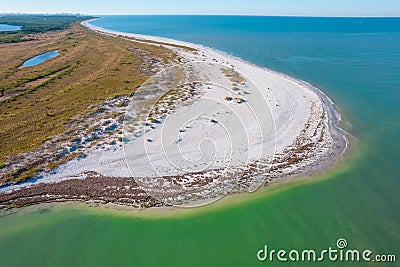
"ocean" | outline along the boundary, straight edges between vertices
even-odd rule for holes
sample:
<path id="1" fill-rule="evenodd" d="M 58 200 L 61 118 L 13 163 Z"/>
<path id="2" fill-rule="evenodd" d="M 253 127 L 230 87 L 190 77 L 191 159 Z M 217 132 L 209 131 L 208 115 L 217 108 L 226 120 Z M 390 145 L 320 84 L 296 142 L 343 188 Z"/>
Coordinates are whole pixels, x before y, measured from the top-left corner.
<path id="1" fill-rule="evenodd" d="M 73 205 L 56 205 L 46 209 L 28 208 L 0 218 L 0 266 L 38 265 L 77 266 L 224 266 L 285 265 L 278 261 L 259 263 L 256 253 L 265 246 L 276 250 L 337 248 L 336 240 L 344 238 L 349 249 L 371 250 L 376 254 L 398 254 L 400 241 L 400 156 L 400 18 L 328 18 L 229 16 L 102 16 L 90 24 L 112 30 L 159 36 L 201 44 L 308 82 L 320 89 L 335 102 L 342 116 L 341 127 L 349 134 L 350 148 L 340 162 L 325 172 L 306 179 L 296 180 L 254 193 L 228 198 L 206 207 L 173 212 L 162 215 L 149 215 L 133 212 L 132 216 Z M 329 260 L 316 263 L 321 266 L 330 265 Z M 337 262 L 337 266 L 348 266 L 354 264 Z M 315 262 L 300 265 L 317 266 Z"/>

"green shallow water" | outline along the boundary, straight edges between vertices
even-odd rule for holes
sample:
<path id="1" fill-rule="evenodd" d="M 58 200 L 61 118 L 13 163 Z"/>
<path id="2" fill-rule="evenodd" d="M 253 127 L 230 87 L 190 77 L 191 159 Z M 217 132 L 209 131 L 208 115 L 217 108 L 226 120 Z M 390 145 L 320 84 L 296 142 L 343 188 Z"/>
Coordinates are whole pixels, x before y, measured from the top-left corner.
<path id="1" fill-rule="evenodd" d="M 208 27 L 203 39 L 196 35 L 197 42 L 227 51 L 263 66 L 270 67 L 310 82 L 320 88 L 330 96 L 340 108 L 344 120 L 342 125 L 350 134 L 351 147 L 341 162 L 325 173 L 317 175 L 310 179 L 302 179 L 279 185 L 251 194 L 230 197 L 209 206 L 193 209 L 156 212 L 116 211 L 110 208 L 95 208 L 74 204 L 48 205 L 22 209 L 13 214 L 0 217 L 0 266 L 258 266 L 284 265 L 277 262 L 257 262 L 256 253 L 266 244 L 273 249 L 324 249 L 330 246 L 334 247 L 338 238 L 346 238 L 350 248 L 369 249 L 376 253 L 397 255 L 397 263 L 366 264 L 360 263 L 355 266 L 398 266 L 400 242 L 400 183 L 399 150 L 400 122 L 399 101 L 400 75 L 398 67 L 400 63 L 400 33 L 356 33 L 331 32 L 327 33 L 269 33 L 244 36 L 243 32 L 236 33 L 243 37 L 236 47 L 222 47 L 228 43 L 223 40 L 235 37 L 235 32 L 218 29 L 219 43 L 207 43 L 207 37 L 214 34 Z M 330 261 L 319 263 L 290 263 L 299 266 L 331 266 Z M 246 40 L 254 44 L 253 48 L 240 54 L 240 47 L 246 47 Z M 352 266 L 356 264 L 338 262 L 333 266 Z M 263 59 L 258 56 L 259 51 L 263 51 Z M 294 47 L 293 40 L 299 44 Z M 257 35 L 258 42 L 253 42 Z"/>
<path id="2" fill-rule="evenodd" d="M 364 182 L 369 177 L 374 176 L 365 159 L 359 155 L 355 155 L 348 167 L 343 165 L 343 170 L 336 170 L 334 178 L 302 184 L 281 186 L 285 190 L 275 190 L 257 193 L 247 200 L 241 195 L 242 201 L 223 200 L 216 209 L 211 206 L 188 213 L 184 210 L 175 212 L 175 216 L 162 215 L 154 219 L 152 214 L 139 214 L 133 212 L 131 217 L 125 212 L 117 214 L 94 208 L 90 209 L 72 205 L 56 206 L 47 210 L 35 208 L 29 208 L 0 219 L 0 246 L 2 266 L 112 266 L 160 266 L 166 264 L 173 266 L 247 266 L 257 264 L 256 253 L 265 244 L 275 248 L 299 249 L 306 248 L 324 248 L 335 245 L 337 238 L 345 237 L 351 247 L 362 249 L 370 249 L 378 253 L 398 253 L 399 227 L 398 199 L 390 197 L 396 195 L 396 181 L 382 185 L 377 181 Z M 353 176 L 363 177 L 363 184 Z M 369 153 L 367 148 L 363 153 Z"/>

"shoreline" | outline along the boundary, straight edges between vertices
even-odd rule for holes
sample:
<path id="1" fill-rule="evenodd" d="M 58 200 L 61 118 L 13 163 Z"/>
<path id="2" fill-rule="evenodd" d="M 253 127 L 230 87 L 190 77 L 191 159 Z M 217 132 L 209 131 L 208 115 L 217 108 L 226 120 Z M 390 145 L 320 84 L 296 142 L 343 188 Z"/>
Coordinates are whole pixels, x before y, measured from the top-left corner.
<path id="1" fill-rule="evenodd" d="M 162 41 L 167 43 L 169 42 L 173 43 L 180 45 L 209 50 L 219 53 L 227 57 L 232 59 L 239 60 L 244 63 L 265 71 L 281 76 L 287 79 L 300 84 L 304 85 L 317 93 L 325 100 L 326 100 L 331 112 L 334 114 L 335 119 L 332 124 L 341 132 L 345 143 L 345 148 L 342 154 L 343 155 L 349 146 L 349 142 L 345 132 L 339 125 L 340 121 L 342 120 L 340 112 L 337 110 L 337 106 L 331 98 L 324 92 L 320 89 L 308 82 L 288 75 L 284 73 L 261 66 L 241 58 L 219 50 L 199 44 L 198 44 L 162 37 L 130 33 L 111 30 L 106 29 L 99 27 L 91 25 L 90 24 L 91 21 L 97 20 L 97 18 L 92 19 L 81 22 L 81 25 L 85 27 L 101 34 L 111 35 L 115 34 L 118 36 L 123 38 L 129 36 L 145 40 L 149 40 Z"/>
<path id="2" fill-rule="evenodd" d="M 337 106 L 334 102 L 325 92 L 308 82 L 300 79 L 295 78 L 284 73 L 270 69 L 266 67 L 260 66 L 239 57 L 237 57 L 226 52 L 217 50 L 200 44 L 196 44 L 184 41 L 176 40 L 163 37 L 131 33 L 110 30 L 95 26 L 89 24 L 92 21 L 97 20 L 97 18 L 81 22 L 81 25 L 101 34 L 116 36 L 122 38 L 133 37 L 143 41 L 148 40 L 185 46 L 197 49 L 202 49 L 209 50 L 222 55 L 233 60 L 238 60 L 245 64 L 250 65 L 256 68 L 279 76 L 303 86 L 316 93 L 324 103 L 330 113 L 331 120 L 329 121 L 333 127 L 337 130 L 340 135 L 341 140 L 344 144 L 344 148 L 343 148 L 339 158 L 330 165 L 334 165 L 347 150 L 349 146 L 349 141 L 346 132 L 341 128 L 339 124 L 342 118 Z"/>
<path id="3" fill-rule="evenodd" d="M 257 200 L 261 198 L 268 198 L 273 197 L 283 191 L 301 186 L 328 181 L 331 176 L 345 172 L 348 167 L 345 162 L 341 158 L 339 163 L 327 169 L 326 172 L 319 172 L 302 175 L 294 179 L 288 179 L 262 187 L 258 190 L 254 192 L 234 193 L 228 195 L 219 201 L 206 205 L 189 208 L 178 206 L 164 206 L 144 208 L 110 202 L 111 203 L 102 203 L 98 201 L 70 200 L 65 200 L 42 202 L 36 204 L 6 209 L 0 209 L 0 218 L 21 213 L 46 212 L 55 210 L 56 212 L 78 210 L 86 213 L 100 215 L 115 216 L 150 219 L 177 218 L 182 218 L 200 215 L 209 212 L 216 212 L 222 208 L 231 208 L 237 205 Z M 354 151 L 347 154 L 343 157 L 354 156 Z"/>
<path id="4" fill-rule="evenodd" d="M 278 178 L 269 181 L 263 185 L 276 184 L 286 180 L 290 180 L 295 176 L 313 175 L 315 173 L 319 173 L 334 165 L 338 161 L 348 148 L 348 141 L 345 132 L 339 126 L 341 116 L 335 108 L 336 106 L 332 100 L 327 95 L 317 88 L 304 81 L 296 79 L 283 73 L 278 72 L 265 68 L 235 57 L 226 53 L 209 48 L 200 45 L 179 41 L 158 37 L 132 34 L 102 29 L 88 24 L 91 20 L 80 23 L 84 26 L 97 33 L 104 34 L 126 39 L 127 38 L 135 38 L 135 41 L 142 42 L 150 41 L 157 42 L 162 42 L 162 45 L 179 52 L 182 49 L 175 46 L 182 46 L 191 48 L 201 52 L 204 52 L 212 54 L 210 58 L 215 55 L 219 55 L 222 61 L 229 63 L 235 62 L 235 64 L 242 66 L 250 66 L 254 69 L 257 69 L 263 73 L 267 73 L 273 77 L 279 76 L 280 78 L 295 84 L 299 87 L 303 87 L 316 94 L 322 103 L 323 108 L 327 114 L 328 118 L 326 120 L 328 124 L 332 127 L 330 134 L 334 134 L 334 140 L 338 141 L 336 151 L 332 151 L 330 152 L 337 156 L 326 157 L 322 160 L 322 164 L 318 163 L 317 165 L 300 168 L 300 172 L 295 172 L 291 174 L 277 176 Z M 186 58 L 189 62 L 194 59 L 185 52 Z M 236 190 L 229 193 L 229 195 L 239 193 L 243 190 Z M 32 185 L 40 186 L 40 179 Z M 121 204 L 117 200 L 114 204 L 116 205 Z M 81 201 L 87 202 L 87 200 L 81 198 Z M 112 177 L 108 179 L 116 179 L 116 177 Z M 56 200 L 60 200 L 65 201 L 61 198 Z M 172 46 L 168 46 L 168 44 L 172 44 Z M 101 174 L 102 175 L 109 176 L 106 174 Z M 89 199 L 88 201 L 94 201 Z M 84 180 L 88 177 L 82 179 Z"/>

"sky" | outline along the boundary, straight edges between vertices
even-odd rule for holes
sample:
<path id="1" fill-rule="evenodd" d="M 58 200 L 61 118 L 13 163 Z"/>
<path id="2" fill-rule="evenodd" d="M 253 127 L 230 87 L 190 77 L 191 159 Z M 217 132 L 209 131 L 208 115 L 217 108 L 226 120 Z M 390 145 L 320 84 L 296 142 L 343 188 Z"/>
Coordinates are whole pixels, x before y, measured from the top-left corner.
<path id="1" fill-rule="evenodd" d="M 0 0 L 0 13 L 76 13 L 97 15 L 114 14 L 220 14 L 257 15 L 320 16 L 393 16 L 400 17 L 400 0 L 198 0 L 196 1 L 184 0 L 74 0 Z"/>

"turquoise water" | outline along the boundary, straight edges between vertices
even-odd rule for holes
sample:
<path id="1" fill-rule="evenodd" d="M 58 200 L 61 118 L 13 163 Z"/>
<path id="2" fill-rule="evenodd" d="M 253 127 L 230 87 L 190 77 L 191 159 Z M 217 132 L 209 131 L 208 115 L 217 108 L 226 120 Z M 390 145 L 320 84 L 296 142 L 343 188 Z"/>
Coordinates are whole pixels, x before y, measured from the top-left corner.
<path id="1" fill-rule="evenodd" d="M 347 130 L 361 141 L 361 146 L 371 144 L 364 139 L 370 138 L 376 142 L 381 139 L 391 144 L 387 153 L 393 152 L 393 157 L 387 157 L 385 162 L 397 162 L 399 158 L 397 154 L 400 142 L 396 139 L 399 132 L 400 100 L 400 18 L 315 18 L 293 17 L 257 17 L 235 16 L 104 16 L 99 19 L 91 22 L 92 25 L 114 30 L 166 37 L 201 44 L 236 56 L 254 63 L 282 72 L 311 83 L 324 91 L 338 104 L 352 128 Z M 393 171 L 393 176 L 398 177 L 397 173 Z"/>
<path id="2" fill-rule="evenodd" d="M 5 24 L 0 24 L 0 32 L 3 31 L 16 31 L 21 30 L 21 26 L 16 26 Z"/>
<path id="3" fill-rule="evenodd" d="M 275 249 L 321 249 L 335 245 L 337 238 L 346 238 L 350 248 L 370 249 L 376 253 L 397 254 L 397 263 L 359 264 L 355 266 L 399 266 L 400 222 L 400 154 L 400 19 L 314 18 L 197 16 L 106 16 L 90 23 L 109 29 L 168 37 L 202 44 L 310 82 L 328 94 L 339 107 L 343 116 L 342 126 L 350 135 L 351 147 L 340 164 L 310 182 L 304 181 L 282 185 L 273 190 L 244 195 L 235 201 L 225 199 L 205 208 L 177 212 L 157 218 L 132 212 L 130 216 L 79 208 L 74 205 L 56 206 L 47 210 L 21 210 L 15 214 L 0 218 L 0 266 L 247 266 L 287 266 L 278 262 L 257 262 L 256 254 L 265 244 Z M 293 266 L 354 266 L 354 264 L 338 262 L 332 264 L 327 261 L 320 263 L 300 263 Z"/>
<path id="4" fill-rule="evenodd" d="M 312 83 L 320 88 L 343 107 L 347 118 L 356 126 L 354 130 L 370 127 L 390 128 L 390 133 L 398 132 L 399 107 L 400 95 L 400 18 L 316 18 L 270 17 L 222 16 L 105 16 L 91 22 L 92 25 L 114 30 L 166 37 L 201 44 L 236 56 L 254 63 L 285 73 Z M 374 134 L 369 131 L 363 131 L 358 134 Z"/>
<path id="5" fill-rule="evenodd" d="M 53 50 L 40 55 L 34 57 L 26 61 L 21 65 L 25 67 L 30 67 L 35 66 L 44 62 L 59 55 L 58 50 Z"/>

